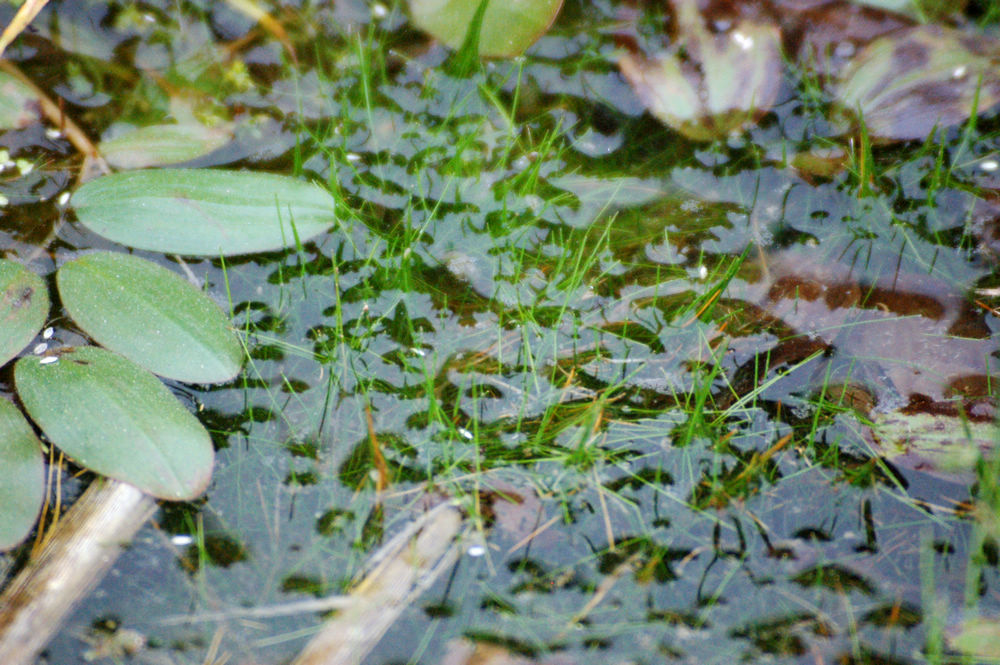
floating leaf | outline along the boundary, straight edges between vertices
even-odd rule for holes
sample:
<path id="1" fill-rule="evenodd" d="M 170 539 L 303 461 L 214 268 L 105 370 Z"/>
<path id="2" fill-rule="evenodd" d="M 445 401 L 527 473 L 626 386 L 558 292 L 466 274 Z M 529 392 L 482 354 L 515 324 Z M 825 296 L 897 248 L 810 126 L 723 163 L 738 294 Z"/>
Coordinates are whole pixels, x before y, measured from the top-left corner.
<path id="1" fill-rule="evenodd" d="M 522 53 L 547 31 L 561 8 L 562 0 L 490 0 L 482 20 L 479 44 L 479 55 L 483 57 L 512 57 Z M 414 23 L 419 27 L 455 50 L 461 46 L 481 0 L 410 0 L 410 8 Z"/>
<path id="2" fill-rule="evenodd" d="M 26 347 L 41 329 L 49 310 L 49 301 L 47 289 L 40 277 L 13 261 L 0 259 L 0 367 Z"/>
<path id="3" fill-rule="evenodd" d="M 97 234 L 132 247 L 168 253 L 211 256 L 249 254 L 294 246 L 297 238 L 303 241 L 324 232 L 335 222 L 333 197 L 319 186 L 295 178 L 262 173 L 201 169 L 155 169 L 109 175 L 86 183 L 74 194 L 72 202 L 81 223 Z"/>
<path id="4" fill-rule="evenodd" d="M 207 297 L 182 278 L 168 270 L 144 259 L 114 252 L 94 252 L 63 265 L 57 273 L 57 283 L 63 304 L 75 322 L 97 342 L 161 376 L 191 383 L 218 383 L 234 378 L 242 366 L 242 346 L 221 310 Z"/>
<path id="5" fill-rule="evenodd" d="M 843 0 L 820 3 L 802 11 L 787 11 L 782 14 L 782 24 L 785 47 L 801 68 L 811 70 L 822 77 L 838 73 L 858 50 L 875 39 L 894 31 L 914 25 L 913 20 L 896 12 L 865 5 L 859 5 Z"/>
<path id="6" fill-rule="evenodd" d="M 39 120 L 38 105 L 38 98 L 34 90 L 7 72 L 0 72 L 0 129 L 17 129 L 25 127 Z"/>
<path id="7" fill-rule="evenodd" d="M 967 119 L 975 108 L 982 113 L 1000 102 L 1000 73 L 986 51 L 1000 47 L 1000 43 L 982 35 L 970 36 L 953 29 L 930 25 L 922 25 L 899 31 L 873 41 L 858 53 L 844 71 L 835 93 L 842 114 L 853 118 L 859 113 L 869 135 L 875 139 L 892 140 L 925 139 L 936 126 L 951 126 Z"/>
<path id="8" fill-rule="evenodd" d="M 155 166 L 164 166 L 189 161 L 208 154 L 230 142 L 233 136 L 232 126 L 227 124 L 219 127 L 209 127 L 196 123 L 156 125 L 143 127 L 100 143 L 98 149 L 112 167 L 123 169 L 138 169 Z"/>
<path id="9" fill-rule="evenodd" d="M 981 454 L 987 454 L 996 449 L 1000 443 L 1000 430 L 995 423 L 971 422 L 959 417 L 929 413 L 910 414 L 896 412 L 879 415 L 874 421 L 872 432 L 879 450 L 882 455 L 906 468 L 953 473 L 972 471 Z"/>
<path id="10" fill-rule="evenodd" d="M 725 137 L 766 113 L 775 102 L 782 80 L 782 63 L 779 28 L 775 25 L 740 19 L 728 31 L 714 33 L 708 30 L 694 0 L 674 0 L 678 32 L 676 52 L 662 53 L 650 58 L 636 52 L 624 54 L 619 63 L 622 73 L 654 116 L 693 140 L 712 140 Z"/>
<path id="11" fill-rule="evenodd" d="M 1000 658 L 1000 620 L 982 617 L 976 617 L 964 621 L 955 635 L 949 639 L 951 647 L 968 655 L 984 659 L 994 660 Z"/>
<path id="12" fill-rule="evenodd" d="M 40 443 L 20 411 L 8 400 L 0 398 L 0 550 L 11 548 L 25 538 L 35 523 L 43 502 L 45 485 L 44 464 Z"/>
<path id="13" fill-rule="evenodd" d="M 24 408 L 51 441 L 82 466 L 133 485 L 157 497 L 172 500 L 193 499 L 204 491 L 211 477 L 214 452 L 209 435 L 195 417 L 185 409 L 159 380 L 130 361 L 109 351 L 93 347 L 79 347 L 54 356 L 20 358 L 15 367 L 15 383 Z"/>
<path id="14" fill-rule="evenodd" d="M 968 0 L 858 0 L 860 8 L 876 8 L 887 11 L 897 12 L 927 23 L 959 16 L 964 12 Z"/>

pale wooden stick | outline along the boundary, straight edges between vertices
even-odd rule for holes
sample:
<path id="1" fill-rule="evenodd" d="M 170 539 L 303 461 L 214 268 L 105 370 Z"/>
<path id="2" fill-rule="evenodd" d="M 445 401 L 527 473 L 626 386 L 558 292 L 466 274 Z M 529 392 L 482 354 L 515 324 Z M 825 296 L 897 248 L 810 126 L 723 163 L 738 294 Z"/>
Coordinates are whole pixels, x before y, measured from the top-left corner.
<path id="1" fill-rule="evenodd" d="M 133 486 L 114 480 L 102 479 L 94 482 L 59 521 L 41 551 L 10 583 L 0 595 L 0 662 L 4 665 L 30 665 L 58 630 L 75 604 L 97 585 L 119 554 L 123 545 L 128 543 L 136 532 L 156 511 L 155 500 Z"/>
<path id="2" fill-rule="evenodd" d="M 21 6 L 9 24 L 0 35 L 0 57 L 6 49 L 27 26 L 48 2 L 50 0 L 26 0 Z"/>
<path id="3" fill-rule="evenodd" d="M 446 503 L 435 507 L 380 549 L 372 559 L 376 562 L 363 579 L 349 594 L 350 604 L 327 622 L 300 654 L 292 665 L 357 665 L 376 644 L 409 604 L 432 584 L 458 557 L 459 544 L 456 539 L 462 523 L 462 515 L 457 507 Z"/>

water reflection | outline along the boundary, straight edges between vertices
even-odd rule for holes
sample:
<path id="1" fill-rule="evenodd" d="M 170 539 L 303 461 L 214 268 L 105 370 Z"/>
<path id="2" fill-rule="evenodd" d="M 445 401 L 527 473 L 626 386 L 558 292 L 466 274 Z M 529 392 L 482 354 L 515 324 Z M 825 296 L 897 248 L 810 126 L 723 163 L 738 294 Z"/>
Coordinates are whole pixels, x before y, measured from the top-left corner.
<path id="1" fill-rule="evenodd" d="M 985 322 L 986 311 L 971 307 L 964 293 L 944 280 L 929 274 L 894 270 L 870 277 L 870 270 L 858 269 L 832 256 L 829 247 L 796 248 L 767 255 L 759 267 L 759 280 L 748 285 L 744 299 L 753 309 L 745 325 L 755 327 L 770 326 L 781 341 L 769 353 L 783 357 L 782 344 L 808 347 L 790 356 L 799 361 L 812 349 L 822 349 L 827 360 L 813 369 L 812 389 L 819 388 L 823 382 L 844 382 L 853 378 L 872 394 L 874 406 L 884 412 L 921 401 L 944 402 L 959 397 L 973 398 L 990 397 L 987 379 L 997 347 Z M 802 336 L 811 339 L 811 346 L 799 341 Z"/>
<path id="2" fill-rule="evenodd" d="M 381 645 L 369 662 L 409 662 L 425 636 L 429 663 L 456 651 L 454 636 L 544 662 L 889 662 L 920 661 L 929 623 L 948 616 L 927 594 L 960 608 L 974 592 L 988 609 L 1000 606 L 995 558 L 981 569 L 976 591 L 965 590 L 967 563 L 982 552 L 965 521 L 969 484 L 884 463 L 867 430 L 871 419 L 912 409 L 965 421 L 993 419 L 991 314 L 969 304 L 965 292 L 992 268 L 953 248 L 969 195 L 959 186 L 937 192 L 938 207 L 920 183 L 927 167 L 885 167 L 884 185 L 898 176 L 906 210 L 887 196 L 858 197 L 848 176 L 805 179 L 782 164 L 782 133 L 805 126 L 797 102 L 775 112 L 790 116 L 718 145 L 694 147 L 638 115 L 640 106 L 612 67 L 613 38 L 592 29 L 592 10 L 612 21 L 612 7 L 573 6 L 579 22 L 545 39 L 528 63 L 496 63 L 471 79 L 452 78 L 437 67 L 447 55 L 437 47 L 394 52 L 377 82 L 361 79 L 353 52 L 299 79 L 279 80 L 269 95 L 239 98 L 281 116 L 302 112 L 302 170 L 343 189 L 351 212 L 329 236 L 291 252 L 198 267 L 216 286 L 229 283 L 239 328 L 249 331 L 254 364 L 240 386 L 198 393 L 221 460 L 207 503 L 174 524 L 167 509 L 161 525 L 168 533 L 192 534 L 201 511 L 219 518 L 192 549 L 165 558 L 156 532 L 148 533 L 86 612 L 113 611 L 141 623 L 160 644 L 207 644 L 215 625 L 184 632 L 159 623 L 162 616 L 342 592 L 369 552 L 421 508 L 412 498 L 426 491 L 464 498 L 473 516 L 483 515 L 484 557 L 463 557 L 448 581 L 432 589 Z M 307 615 L 226 626 L 225 648 L 249 662 L 287 662 L 320 617 Z M 77 662 L 69 634 L 52 651 L 58 662 Z M 337 15 L 368 17 L 369 7 L 336 2 Z M 507 96 L 521 80 L 520 107 Z"/>

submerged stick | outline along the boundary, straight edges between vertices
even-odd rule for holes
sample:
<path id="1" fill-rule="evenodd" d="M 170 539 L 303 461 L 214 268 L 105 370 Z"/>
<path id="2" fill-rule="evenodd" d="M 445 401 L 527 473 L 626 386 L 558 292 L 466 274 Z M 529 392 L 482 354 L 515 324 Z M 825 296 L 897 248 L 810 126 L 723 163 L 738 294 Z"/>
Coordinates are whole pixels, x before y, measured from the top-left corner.
<path id="1" fill-rule="evenodd" d="M 108 479 L 96 480 L 58 522 L 41 551 L 10 583 L 0 596 L 0 662 L 4 665 L 30 665 L 58 630 L 75 604 L 97 585 L 127 543 L 156 510 L 155 500 L 131 485 Z"/>
<path id="2" fill-rule="evenodd" d="M 50 122 L 63 133 L 69 142 L 88 159 L 92 161 L 96 167 L 103 175 L 111 172 L 110 168 L 96 147 L 86 134 L 70 117 L 65 114 L 59 104 L 51 98 L 12 62 L 8 60 L 0 59 L 0 69 L 17 79 L 31 90 L 35 94 L 42 112 Z"/>
<path id="3" fill-rule="evenodd" d="M 409 604 L 430 586 L 457 559 L 459 544 L 456 539 L 462 523 L 462 516 L 458 508 L 451 504 L 441 504 L 425 514 L 383 547 L 373 557 L 373 565 L 363 579 L 348 595 L 349 605 L 336 614 L 309 643 L 292 665 L 345 665 L 358 663 L 376 644 Z"/>

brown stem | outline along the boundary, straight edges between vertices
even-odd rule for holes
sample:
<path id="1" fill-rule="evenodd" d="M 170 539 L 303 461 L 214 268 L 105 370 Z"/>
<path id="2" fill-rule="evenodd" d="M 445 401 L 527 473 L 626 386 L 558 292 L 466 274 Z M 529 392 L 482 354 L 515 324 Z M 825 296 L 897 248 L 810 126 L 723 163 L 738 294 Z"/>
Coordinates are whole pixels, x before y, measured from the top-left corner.
<path id="1" fill-rule="evenodd" d="M 110 168 L 95 146 L 79 126 L 74 123 L 72 119 L 65 115 L 60 105 L 53 100 L 13 63 L 8 60 L 0 59 L 0 69 L 16 78 L 32 90 L 37 97 L 42 111 L 46 118 L 61 131 L 76 149 L 96 165 L 102 172 L 106 174 L 111 172 Z"/>

